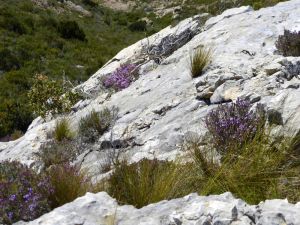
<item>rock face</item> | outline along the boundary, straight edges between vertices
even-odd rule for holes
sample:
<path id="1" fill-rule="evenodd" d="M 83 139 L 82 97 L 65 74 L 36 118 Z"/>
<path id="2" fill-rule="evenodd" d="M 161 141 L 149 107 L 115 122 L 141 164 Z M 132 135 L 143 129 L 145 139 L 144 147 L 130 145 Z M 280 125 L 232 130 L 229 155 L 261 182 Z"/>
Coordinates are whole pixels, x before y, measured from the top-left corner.
<path id="1" fill-rule="evenodd" d="M 95 146 L 90 146 L 88 150 L 89 154 L 85 154 L 85 161 L 84 166 L 93 167 L 103 158 L 103 153 L 99 151 L 99 147 L 103 141 L 107 141 L 112 133 L 114 138 L 119 141 L 130 140 L 127 146 L 126 153 L 129 158 L 135 161 L 145 157 L 172 158 L 179 152 L 179 145 L 186 132 L 196 132 L 202 137 L 206 132 L 202 123 L 203 117 L 217 104 L 242 98 L 250 98 L 253 103 L 260 102 L 271 112 L 279 115 L 281 119 L 277 126 L 277 130 L 287 135 L 294 134 L 300 130 L 300 81 L 299 77 L 300 65 L 300 57 L 283 57 L 276 53 L 275 42 L 284 29 L 300 30 L 300 0 L 293 0 L 254 12 L 250 7 L 226 10 L 222 15 L 208 19 L 204 24 L 207 15 L 196 16 L 185 20 L 174 27 L 168 27 L 160 32 L 133 45 L 121 51 L 111 60 L 88 80 L 77 88 L 83 90 L 87 96 L 93 96 L 93 98 L 80 102 L 74 107 L 74 111 L 68 115 L 75 130 L 80 119 L 93 109 L 97 111 L 103 108 L 117 106 L 120 110 L 118 119 L 114 128 L 101 138 Z M 5 143 L 0 143 L 0 159 L 17 159 L 28 164 L 34 163 L 33 153 L 38 151 L 41 145 L 47 141 L 47 132 L 53 130 L 54 120 L 42 123 L 38 118 L 29 129 L 25 136 L 13 142 Z M 140 64 L 140 78 L 128 88 L 108 96 L 101 84 L 101 77 L 112 72 L 121 65 L 128 62 Z M 195 79 L 191 78 L 189 72 L 189 58 L 192 51 L 201 45 L 212 46 L 214 50 L 213 60 L 203 75 Z"/>
<path id="2" fill-rule="evenodd" d="M 20 222 L 15 225 L 36 225 L 40 224 L 47 225 L 73 225 L 77 224 L 84 225 L 176 225 L 207 225 L 211 224 L 218 225 L 252 225 L 256 224 L 265 225 L 293 224 L 296 225 L 300 224 L 300 203 L 294 205 L 289 203 L 285 200 L 268 200 L 257 205 L 249 205 L 240 199 L 236 199 L 229 193 L 225 193 L 221 195 L 214 195 L 206 197 L 199 196 L 196 194 L 191 194 L 182 198 L 168 201 L 164 201 L 138 209 L 127 205 L 119 206 L 115 200 L 108 196 L 105 192 L 95 194 L 89 193 L 73 202 L 56 209 L 34 221 L 26 223 Z"/>
<path id="3" fill-rule="evenodd" d="M 76 104 L 68 117 L 74 129 L 77 128 L 79 120 L 93 110 L 99 111 L 105 107 L 119 107 L 119 115 L 114 127 L 100 138 L 97 143 L 86 147 L 86 151 L 78 158 L 84 168 L 88 168 L 92 172 L 96 172 L 99 165 L 105 158 L 105 152 L 110 150 L 100 147 L 112 138 L 119 143 L 126 143 L 122 150 L 131 161 L 136 161 L 146 157 L 150 158 L 154 156 L 160 159 L 173 158 L 180 153 L 180 143 L 187 133 L 196 133 L 204 138 L 206 131 L 202 121 L 206 114 L 218 104 L 242 98 L 248 98 L 255 104 L 260 103 L 267 109 L 269 122 L 275 125 L 278 134 L 293 135 L 300 132 L 300 57 L 283 57 L 276 53 L 275 42 L 284 29 L 300 30 L 300 0 L 291 0 L 272 7 L 254 11 L 249 7 L 243 7 L 226 11 L 221 15 L 207 20 L 208 15 L 199 15 L 185 20 L 174 27 L 168 27 L 153 36 L 142 40 L 120 52 L 88 80 L 77 88 L 92 97 Z M 104 193 L 89 194 L 55 210 L 28 224 L 131 224 L 191 224 L 195 225 L 206 224 L 300 224 L 300 204 L 292 205 L 282 200 L 270 200 L 255 206 L 250 206 L 227 193 L 219 196 L 202 197 L 191 195 L 184 198 L 158 203 L 139 209 L 129 206 L 118 206 L 116 202 Z M 55 119 L 44 122 L 38 117 L 32 124 L 24 136 L 14 142 L 0 143 L 0 160 L 16 159 L 33 166 L 35 161 L 34 155 L 47 140 L 47 135 L 54 127 Z M 110 95 L 101 85 L 101 78 L 115 70 L 121 65 L 129 62 L 139 64 L 140 78 L 123 91 Z M 192 79 L 189 73 L 189 58 L 194 49 L 203 45 L 213 47 L 214 51 L 212 62 L 201 77 Z"/>

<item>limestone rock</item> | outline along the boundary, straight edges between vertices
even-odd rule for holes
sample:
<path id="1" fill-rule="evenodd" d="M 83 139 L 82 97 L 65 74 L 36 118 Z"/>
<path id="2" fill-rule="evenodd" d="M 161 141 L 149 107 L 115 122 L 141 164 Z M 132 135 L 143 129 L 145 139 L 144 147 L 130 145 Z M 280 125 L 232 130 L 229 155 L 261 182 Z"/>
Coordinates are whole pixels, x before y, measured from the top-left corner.
<path id="1" fill-rule="evenodd" d="M 196 225 L 216 224 L 223 225 L 250 225 L 259 224 L 263 225 L 272 224 L 300 224 L 300 204 L 291 204 L 284 200 L 268 200 L 256 206 L 252 206 L 239 199 L 234 198 L 231 193 L 227 193 L 205 197 L 195 194 L 191 194 L 182 198 L 165 201 L 149 205 L 138 210 L 132 206 L 126 205 L 121 206 L 104 192 L 94 194 L 88 193 L 84 196 L 79 198 L 72 202 L 60 207 L 45 215 L 31 222 L 20 222 L 15 225 L 55 225 L 59 224 L 68 225 L 80 224 L 85 225 L 105 225 L 109 224 L 128 225 L 168 225 L 166 224 Z"/>

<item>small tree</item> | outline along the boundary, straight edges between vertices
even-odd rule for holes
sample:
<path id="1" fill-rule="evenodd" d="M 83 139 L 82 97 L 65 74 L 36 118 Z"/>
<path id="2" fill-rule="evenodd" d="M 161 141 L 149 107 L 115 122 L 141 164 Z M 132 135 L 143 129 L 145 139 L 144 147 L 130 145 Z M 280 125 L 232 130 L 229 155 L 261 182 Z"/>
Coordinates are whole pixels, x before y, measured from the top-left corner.
<path id="1" fill-rule="evenodd" d="M 30 105 L 35 113 L 40 116 L 44 117 L 48 114 L 57 114 L 64 113 L 70 111 L 71 107 L 79 100 L 79 95 L 68 88 L 63 86 L 59 82 L 54 80 L 50 80 L 47 76 L 40 74 L 35 76 L 33 85 L 31 89 L 28 94 Z"/>

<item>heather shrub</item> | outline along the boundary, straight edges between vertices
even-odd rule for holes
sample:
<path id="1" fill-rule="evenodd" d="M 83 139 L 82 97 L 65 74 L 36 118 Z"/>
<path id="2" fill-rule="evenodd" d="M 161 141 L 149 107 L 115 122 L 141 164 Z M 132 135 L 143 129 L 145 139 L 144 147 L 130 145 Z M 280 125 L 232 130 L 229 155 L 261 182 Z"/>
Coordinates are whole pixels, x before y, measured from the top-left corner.
<path id="1" fill-rule="evenodd" d="M 276 48 L 278 49 L 279 53 L 283 55 L 284 56 L 296 56 L 294 57 L 300 56 L 300 31 L 296 32 L 298 31 L 293 32 L 285 29 L 284 32 L 284 34 L 279 36 L 278 39 L 275 44 L 276 44 Z"/>
<path id="2" fill-rule="evenodd" d="M 192 78 L 198 77 L 198 76 L 202 75 L 204 69 L 210 62 L 212 58 L 212 48 L 200 47 L 190 56 L 190 73 Z"/>
<path id="3" fill-rule="evenodd" d="M 39 152 L 35 153 L 35 156 L 42 162 L 43 162 L 45 168 L 47 168 L 53 165 L 63 164 L 65 163 L 72 162 L 81 152 L 80 148 L 76 145 L 76 142 L 65 140 L 60 141 L 62 142 L 53 141 L 49 143 L 48 143 L 41 148 Z"/>
<path id="4" fill-rule="evenodd" d="M 188 174 L 185 173 L 187 165 L 185 166 L 173 162 L 161 161 L 156 159 L 152 160 L 144 159 L 136 163 L 129 164 L 125 161 L 120 162 L 120 164 L 116 166 L 115 170 L 107 182 L 108 183 L 107 192 L 121 203 L 134 205 L 135 207 L 140 208 L 146 205 L 163 200 L 186 195 L 192 190 L 188 185 Z"/>
<path id="5" fill-rule="evenodd" d="M 251 105 L 250 101 L 238 99 L 235 103 L 223 104 L 219 106 L 208 114 L 205 119 L 205 124 L 212 138 L 211 139 L 212 143 L 217 150 L 222 153 L 234 149 L 238 150 L 242 145 L 253 138 L 255 134 L 260 128 L 263 124 L 264 118 L 263 113 L 259 106 L 258 110 L 251 110 Z"/>
<path id="6" fill-rule="evenodd" d="M 72 201 L 79 197 L 83 196 L 87 191 L 92 190 L 92 184 L 89 176 L 83 172 L 81 172 L 79 166 L 68 164 L 70 163 L 64 163 L 66 164 L 55 165 L 49 168 L 47 172 L 46 172 L 49 177 L 49 180 L 53 188 L 53 191 L 49 197 L 51 204 L 52 208 L 55 208 Z"/>
<path id="7" fill-rule="evenodd" d="M 107 108 L 105 108 L 97 113 L 94 109 L 85 117 L 81 119 L 79 123 L 79 128 L 78 133 L 84 142 L 94 142 L 102 135 L 108 130 L 113 120 L 116 116 L 116 109 L 112 109 L 110 110 Z"/>
<path id="8" fill-rule="evenodd" d="M 79 97 L 78 93 L 73 92 L 69 87 L 62 85 L 57 81 L 53 80 L 49 80 L 47 76 L 41 74 L 35 76 L 32 87 L 28 93 L 29 103 L 35 113 L 43 117 L 50 113 L 53 114 L 57 114 L 66 112 L 70 111 L 71 107 L 78 101 L 80 97 Z"/>
<path id="9" fill-rule="evenodd" d="M 116 70 L 116 71 L 111 74 L 107 76 L 103 79 L 103 85 L 107 88 L 112 88 L 117 91 L 128 87 L 131 83 L 131 82 L 135 80 L 137 75 L 136 69 L 136 65 L 132 64 L 126 64 L 128 65 L 123 65 Z"/>
<path id="10" fill-rule="evenodd" d="M 53 189 L 47 176 L 39 175 L 31 169 L 24 165 L 15 161 L 11 162 L 5 161 L 0 163 L 0 224 L 11 224 L 20 220 L 29 221 L 34 219 L 51 210 L 50 203 L 48 199 L 49 195 L 53 193 Z"/>
<path id="11" fill-rule="evenodd" d="M 63 119 L 56 121 L 56 124 L 53 133 L 54 139 L 59 142 L 66 140 L 72 140 L 74 137 L 74 132 L 71 130 L 69 121 L 65 118 L 61 118 Z"/>

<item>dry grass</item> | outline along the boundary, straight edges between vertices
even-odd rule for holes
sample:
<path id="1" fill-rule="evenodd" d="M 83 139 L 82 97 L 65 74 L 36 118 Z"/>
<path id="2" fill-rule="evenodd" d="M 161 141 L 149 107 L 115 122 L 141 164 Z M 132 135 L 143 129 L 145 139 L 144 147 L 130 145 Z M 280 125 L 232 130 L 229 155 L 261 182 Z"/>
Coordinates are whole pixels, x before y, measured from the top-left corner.
<path id="1" fill-rule="evenodd" d="M 198 77 L 198 76 L 202 75 L 203 71 L 205 68 L 210 62 L 212 58 L 213 52 L 212 48 L 210 47 L 199 47 L 190 57 L 190 73 L 192 78 Z"/>

